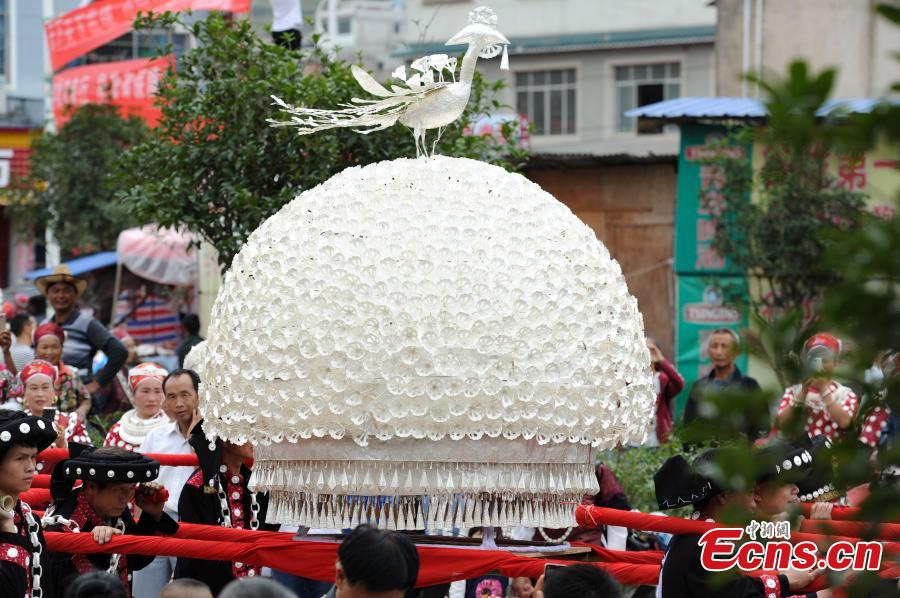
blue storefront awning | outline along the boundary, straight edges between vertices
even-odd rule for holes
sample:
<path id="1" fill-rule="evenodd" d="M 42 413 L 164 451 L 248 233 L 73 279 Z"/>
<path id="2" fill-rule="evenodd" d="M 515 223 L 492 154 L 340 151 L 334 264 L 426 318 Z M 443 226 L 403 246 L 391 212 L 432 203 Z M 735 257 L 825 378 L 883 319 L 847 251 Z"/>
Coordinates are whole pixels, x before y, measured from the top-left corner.
<path id="1" fill-rule="evenodd" d="M 73 275 L 78 275 L 111 266 L 116 264 L 117 260 L 117 253 L 113 251 L 108 252 L 102 252 L 79 258 L 63 262 L 70 270 Z M 25 278 L 29 280 L 33 280 L 51 273 L 53 268 L 43 268 L 30 271 L 25 274 Z"/>

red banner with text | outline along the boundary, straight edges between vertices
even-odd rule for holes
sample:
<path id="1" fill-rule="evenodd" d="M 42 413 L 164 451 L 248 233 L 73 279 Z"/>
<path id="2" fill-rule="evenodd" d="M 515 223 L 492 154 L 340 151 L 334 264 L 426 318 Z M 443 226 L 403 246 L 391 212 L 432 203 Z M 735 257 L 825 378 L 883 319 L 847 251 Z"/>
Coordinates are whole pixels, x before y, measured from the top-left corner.
<path id="1" fill-rule="evenodd" d="M 50 20 L 44 25 L 53 70 L 58 70 L 69 62 L 100 46 L 117 38 L 132 30 L 133 22 L 139 12 L 157 12 L 190 10 L 217 10 L 235 12 L 249 12 L 251 0 L 99 0 Z"/>
<path id="2" fill-rule="evenodd" d="M 108 104 L 118 106 L 123 117 L 133 115 L 142 118 L 151 126 L 155 125 L 160 111 L 152 104 L 159 83 L 167 68 L 174 63 L 174 57 L 168 56 L 162 58 L 130 60 L 95 64 L 71 68 L 54 76 L 52 106 L 57 126 L 62 126 L 69 118 L 72 110 L 87 103 Z"/>

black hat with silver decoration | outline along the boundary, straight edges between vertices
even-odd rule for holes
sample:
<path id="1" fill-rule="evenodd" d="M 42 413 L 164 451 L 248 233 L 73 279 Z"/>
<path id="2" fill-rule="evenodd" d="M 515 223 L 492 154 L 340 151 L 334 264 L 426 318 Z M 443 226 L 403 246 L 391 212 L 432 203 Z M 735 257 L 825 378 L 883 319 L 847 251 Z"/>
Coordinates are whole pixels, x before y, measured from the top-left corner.
<path id="1" fill-rule="evenodd" d="M 811 466 L 807 470 L 806 475 L 797 482 L 799 489 L 799 499 L 803 502 L 822 502 L 829 501 L 837 497 L 839 493 L 834 485 L 834 464 L 828 454 L 832 444 L 828 437 L 821 435 L 811 439 L 804 434 L 798 443 L 808 447 L 812 460 Z"/>
<path id="2" fill-rule="evenodd" d="M 54 500 L 63 500 L 69 496 L 76 480 L 89 481 L 100 483 L 131 483 L 135 484 L 149 482 L 156 479 L 159 474 L 160 463 L 141 454 L 111 447 L 95 448 L 76 443 L 69 443 L 70 457 L 56 464 L 51 479 L 51 494 Z"/>
<path id="3" fill-rule="evenodd" d="M 29 415 L 21 411 L 0 409 L 0 460 L 11 447 L 16 445 L 33 446 L 40 452 L 53 444 L 57 437 L 55 426 L 51 421 L 40 417 Z"/>
<path id="4" fill-rule="evenodd" d="M 755 450 L 755 460 L 758 465 L 757 474 L 757 483 L 763 483 L 775 480 L 781 483 L 798 483 L 807 476 L 813 463 L 813 456 L 807 442 L 800 446 L 777 438 Z"/>
<path id="5" fill-rule="evenodd" d="M 712 476 L 692 465 L 682 455 L 675 455 L 666 460 L 654 476 L 655 493 L 660 510 L 672 509 L 698 503 L 710 497 L 722 493 L 722 487 Z"/>

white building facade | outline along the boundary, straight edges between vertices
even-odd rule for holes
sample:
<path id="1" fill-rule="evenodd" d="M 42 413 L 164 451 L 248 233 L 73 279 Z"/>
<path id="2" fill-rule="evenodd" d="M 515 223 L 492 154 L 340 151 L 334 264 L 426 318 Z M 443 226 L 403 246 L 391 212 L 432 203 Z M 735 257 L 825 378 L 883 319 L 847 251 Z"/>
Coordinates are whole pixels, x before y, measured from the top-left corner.
<path id="1" fill-rule="evenodd" d="M 498 28 L 510 39 L 508 72 L 499 71 L 500 59 L 479 61 L 479 70 L 490 80 L 505 78 L 507 85 L 500 99 L 512 110 L 527 117 L 532 124 L 532 148 L 539 153 L 574 153 L 600 155 L 624 153 L 638 156 L 676 153 L 678 138 L 675 129 L 651 128 L 638 131 L 636 122 L 623 115 L 629 109 L 665 99 L 690 95 L 712 95 L 715 87 L 715 9 L 705 0 L 631 0 L 622 3 L 609 0 L 496 0 L 490 4 L 499 17 Z M 406 45 L 397 53 L 409 60 L 421 55 L 455 50 L 442 44 L 466 24 L 468 12 L 483 2 L 460 0 L 406 0 Z"/>
<path id="2" fill-rule="evenodd" d="M 402 58 L 392 55 L 395 48 L 402 43 L 405 18 L 401 0 L 298 0 L 303 21 L 300 27 L 303 45 L 308 46 L 314 33 L 321 34 L 321 46 L 328 48 L 337 48 L 339 56 L 354 63 L 360 55 L 364 65 L 379 79 L 386 79 L 395 66 L 402 64 Z M 256 0 L 253 4 L 251 18 L 257 29 L 261 30 L 272 22 L 272 5 L 264 0 Z"/>

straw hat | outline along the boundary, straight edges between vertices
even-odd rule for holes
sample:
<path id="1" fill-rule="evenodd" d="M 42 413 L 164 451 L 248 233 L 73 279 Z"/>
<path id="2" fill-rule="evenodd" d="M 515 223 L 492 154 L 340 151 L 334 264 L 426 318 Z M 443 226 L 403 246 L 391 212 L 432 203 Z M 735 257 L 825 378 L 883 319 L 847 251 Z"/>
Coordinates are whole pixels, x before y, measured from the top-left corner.
<path id="1" fill-rule="evenodd" d="M 62 282 L 72 285 L 76 290 L 77 295 L 81 295 L 85 290 L 87 286 L 87 280 L 81 277 L 73 275 L 68 266 L 63 264 L 55 266 L 51 274 L 37 278 L 35 282 L 36 288 L 45 296 L 49 287 L 56 283 Z"/>

